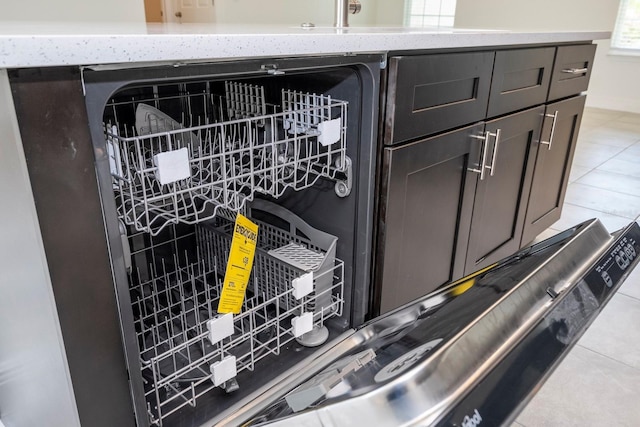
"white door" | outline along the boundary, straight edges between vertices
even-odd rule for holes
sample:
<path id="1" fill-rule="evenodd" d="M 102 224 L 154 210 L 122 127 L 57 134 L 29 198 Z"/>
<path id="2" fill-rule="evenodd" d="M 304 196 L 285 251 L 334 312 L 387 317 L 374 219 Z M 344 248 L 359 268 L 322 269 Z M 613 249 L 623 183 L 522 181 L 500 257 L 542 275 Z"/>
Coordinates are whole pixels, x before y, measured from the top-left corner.
<path id="1" fill-rule="evenodd" d="M 164 22 L 163 4 L 162 0 L 144 0 L 145 15 L 147 23 L 160 23 Z"/>
<path id="2" fill-rule="evenodd" d="M 172 22 L 187 23 L 215 23 L 215 17 L 214 0 L 174 0 L 174 10 Z"/>

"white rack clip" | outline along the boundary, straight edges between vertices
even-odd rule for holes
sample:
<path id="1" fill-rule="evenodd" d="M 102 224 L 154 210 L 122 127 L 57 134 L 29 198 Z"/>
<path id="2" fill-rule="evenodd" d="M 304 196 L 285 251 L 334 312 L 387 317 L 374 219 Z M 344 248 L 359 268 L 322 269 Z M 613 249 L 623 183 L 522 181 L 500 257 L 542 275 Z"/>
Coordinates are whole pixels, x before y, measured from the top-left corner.
<path id="1" fill-rule="evenodd" d="M 154 163 L 157 167 L 156 176 L 161 185 L 165 185 L 184 179 L 191 177 L 191 172 L 189 160 L 188 148 L 182 148 L 180 149 L 159 153 L 154 156 Z"/>
<path id="2" fill-rule="evenodd" d="M 319 123 L 317 129 L 319 133 L 318 140 L 322 145 L 326 147 L 338 142 L 341 138 L 342 126 L 342 122 L 341 118 L 337 118 L 332 120 L 324 121 Z"/>
<path id="3" fill-rule="evenodd" d="M 301 315 L 294 317 L 291 322 L 292 322 L 293 332 L 294 336 L 297 338 L 312 330 L 313 328 L 313 312 L 306 312 Z"/>
<path id="4" fill-rule="evenodd" d="M 209 332 L 208 338 L 211 342 L 211 344 L 215 344 L 219 342 L 223 339 L 230 336 L 234 334 L 233 313 L 228 313 L 226 314 L 217 316 L 207 322 L 207 328 Z"/>
<path id="5" fill-rule="evenodd" d="M 310 295 L 313 291 L 313 282 L 314 278 L 313 276 L 313 272 L 308 272 L 292 280 L 293 294 L 296 299 L 299 300 L 305 296 Z"/>
<path id="6" fill-rule="evenodd" d="M 229 356 L 220 361 L 215 363 L 210 367 L 212 375 L 212 380 L 215 386 L 219 386 L 223 384 L 227 381 L 231 379 L 236 377 L 237 373 L 236 364 L 236 356 Z"/>

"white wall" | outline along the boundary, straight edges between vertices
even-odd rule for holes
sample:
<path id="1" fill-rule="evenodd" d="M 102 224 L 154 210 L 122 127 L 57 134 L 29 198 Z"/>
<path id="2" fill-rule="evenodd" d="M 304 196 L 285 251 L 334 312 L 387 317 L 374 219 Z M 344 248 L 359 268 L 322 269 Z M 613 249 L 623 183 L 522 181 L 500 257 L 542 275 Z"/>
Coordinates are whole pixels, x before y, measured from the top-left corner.
<path id="1" fill-rule="evenodd" d="M 14 0 L 2 2 L 2 12 L 0 16 L 0 21 L 40 21 L 95 22 L 99 21 L 126 22 L 145 22 L 144 5 L 143 0 Z"/>
<path id="2" fill-rule="evenodd" d="M 98 21 L 133 22 L 145 23 L 144 0 L 18 0 L 3 2 L 1 21 L 23 21 L 94 22 Z M 216 23 L 233 24 L 287 25 L 298 26 L 304 22 L 311 22 L 319 26 L 331 26 L 334 22 L 334 0 L 215 0 Z M 363 10 L 358 14 L 349 16 L 350 26 L 401 26 L 403 21 L 404 0 L 361 0 Z M 175 0 L 165 0 L 165 4 L 168 14 Z"/>
<path id="3" fill-rule="evenodd" d="M 463 28 L 490 28 L 536 30 L 604 30 L 609 31 L 613 26 L 617 13 L 619 0 L 473 0 L 457 0 L 457 7 L 455 21 L 455 26 Z"/>
<path id="4" fill-rule="evenodd" d="M 587 100 L 587 105 L 592 107 L 640 113 L 640 56 L 634 56 L 609 55 L 610 40 L 598 41 L 598 49 L 596 53 L 595 66 L 590 82 Z"/>
<path id="5" fill-rule="evenodd" d="M 334 0 L 216 0 L 215 4 L 216 12 L 216 22 L 227 24 L 275 24 L 297 26 L 304 22 L 310 22 L 318 26 L 331 26 L 334 22 Z M 363 10 L 358 14 L 349 16 L 350 26 L 402 26 L 404 0 L 361 0 Z"/>
<path id="6" fill-rule="evenodd" d="M 376 25 L 381 26 L 386 26 L 395 27 L 403 25 L 404 15 L 404 8 L 405 0 L 378 0 L 376 6 L 377 11 L 376 21 Z M 360 0 L 364 5 L 368 4 L 369 0 Z"/>
<path id="7" fill-rule="evenodd" d="M 297 26 L 304 22 L 313 23 L 317 26 L 325 26 L 332 25 L 334 16 L 333 9 L 334 0 L 217 0 L 215 4 L 217 23 L 232 24 L 286 25 Z"/>
<path id="8" fill-rule="evenodd" d="M 523 30 L 557 30 L 561 31 L 580 30 L 597 30 L 612 31 L 614 26 L 620 0 L 482 0 L 458 0 L 457 5 L 455 25 L 462 28 L 489 28 Z M 593 107 L 627 111 L 640 113 L 640 57 L 625 57 L 609 54 L 610 40 L 597 41 L 598 47 L 587 98 L 587 105 Z"/>

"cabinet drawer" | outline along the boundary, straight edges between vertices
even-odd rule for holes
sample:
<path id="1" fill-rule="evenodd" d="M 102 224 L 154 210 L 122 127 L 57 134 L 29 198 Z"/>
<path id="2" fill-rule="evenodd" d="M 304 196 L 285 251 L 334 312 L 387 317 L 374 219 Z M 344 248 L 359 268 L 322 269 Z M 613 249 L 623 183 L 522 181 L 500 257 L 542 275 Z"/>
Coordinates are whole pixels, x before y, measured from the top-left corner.
<path id="1" fill-rule="evenodd" d="M 519 110 L 532 106 L 541 104 L 546 101 L 553 65 L 555 50 L 554 46 L 547 48 L 523 49 L 503 51 L 498 51 L 496 55 L 490 94 L 488 112 L 487 116 L 492 117 Z"/>
<path id="2" fill-rule="evenodd" d="M 453 128 L 481 120 L 485 117 L 494 57 L 494 52 L 429 55 L 408 57 L 402 56 L 390 58 L 389 81 L 384 141 L 386 145 L 390 145 Z"/>
<path id="3" fill-rule="evenodd" d="M 554 100 L 570 96 L 581 92 L 587 90 L 592 68 L 596 47 L 595 43 L 587 45 L 579 45 L 558 47 L 556 57 L 549 93 L 549 100 Z"/>

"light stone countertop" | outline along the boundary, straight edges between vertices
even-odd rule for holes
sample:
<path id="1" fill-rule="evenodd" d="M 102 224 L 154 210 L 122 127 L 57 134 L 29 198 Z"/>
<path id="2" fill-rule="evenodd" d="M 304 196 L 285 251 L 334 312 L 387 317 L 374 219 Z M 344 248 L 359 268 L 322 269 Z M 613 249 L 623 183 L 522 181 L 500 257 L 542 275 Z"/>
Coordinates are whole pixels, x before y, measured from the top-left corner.
<path id="1" fill-rule="evenodd" d="M 0 24 L 0 68 L 12 68 L 46 66 L 113 64 L 137 62 L 175 62 L 255 57 L 282 57 L 327 54 L 362 53 L 380 53 L 392 51 L 492 46 L 507 46 L 596 40 L 609 38 L 611 33 L 602 31 L 541 32 L 516 32 L 482 29 L 354 27 L 339 29 L 328 27 L 303 28 L 280 26 L 230 26 L 195 24 L 85 24 L 69 23 L 43 24 L 34 22 L 12 23 Z"/>

